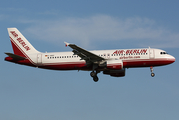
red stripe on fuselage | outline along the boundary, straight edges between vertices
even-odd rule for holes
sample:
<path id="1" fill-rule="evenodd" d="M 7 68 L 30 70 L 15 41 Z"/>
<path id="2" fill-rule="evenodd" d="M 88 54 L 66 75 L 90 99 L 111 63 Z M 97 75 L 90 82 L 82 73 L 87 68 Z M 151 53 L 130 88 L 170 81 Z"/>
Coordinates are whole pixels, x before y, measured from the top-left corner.
<path id="1" fill-rule="evenodd" d="M 41 64 L 43 65 L 38 67 L 40 68 L 48 69 L 57 70 L 91 70 L 91 67 L 87 67 L 85 62 L 65 62 L 61 63 L 55 63 Z"/>
<path id="2" fill-rule="evenodd" d="M 124 68 L 139 67 L 143 67 L 158 66 L 167 65 L 172 63 L 176 60 L 172 59 L 164 58 L 157 58 L 159 59 L 155 58 L 157 59 L 145 59 L 131 60 L 123 60 L 123 64 Z"/>
<path id="3" fill-rule="evenodd" d="M 170 64 L 174 62 L 174 60 L 173 59 L 169 59 L 165 58 L 167 59 L 146 59 L 130 60 L 123 60 L 123 68 L 127 68 L 140 67 L 145 67 L 156 66 L 160 66 Z M 86 62 L 64 62 L 62 63 L 55 63 L 41 64 L 44 66 L 39 66 L 39 68 L 49 69 L 56 70 L 92 70 L 92 67 L 87 67 L 85 63 Z M 104 68 L 100 68 L 98 69 L 102 69 Z"/>

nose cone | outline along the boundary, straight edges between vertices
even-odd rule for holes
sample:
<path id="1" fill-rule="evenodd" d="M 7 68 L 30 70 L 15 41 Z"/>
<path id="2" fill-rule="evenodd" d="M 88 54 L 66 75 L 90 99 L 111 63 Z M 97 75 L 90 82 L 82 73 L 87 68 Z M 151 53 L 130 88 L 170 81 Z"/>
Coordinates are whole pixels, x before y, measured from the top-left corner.
<path id="1" fill-rule="evenodd" d="M 171 56 L 170 56 L 168 60 L 172 63 L 175 62 L 175 57 Z"/>

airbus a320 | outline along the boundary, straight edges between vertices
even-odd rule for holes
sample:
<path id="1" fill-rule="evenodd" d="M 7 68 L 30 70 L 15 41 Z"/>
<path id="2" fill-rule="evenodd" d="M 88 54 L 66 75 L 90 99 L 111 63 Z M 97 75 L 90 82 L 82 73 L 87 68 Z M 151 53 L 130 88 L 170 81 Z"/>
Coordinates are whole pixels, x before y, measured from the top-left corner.
<path id="1" fill-rule="evenodd" d="M 175 62 L 175 58 L 163 50 L 159 49 L 148 48 L 128 49 L 106 50 L 99 50 L 89 51 L 82 48 L 74 44 L 70 44 L 66 42 L 65 41 L 66 46 L 68 46 L 72 48 L 72 52 L 57 52 L 43 53 L 36 50 L 23 35 L 19 32 L 17 28 L 8 28 L 8 31 L 13 50 L 14 53 L 4 53 L 8 55 L 9 56 L 4 59 L 7 61 L 19 64 L 46 69 L 57 70 L 78 70 L 91 71 L 90 75 L 96 83 L 99 79 L 97 76 L 98 73 L 103 72 L 103 74 L 109 75 L 115 77 L 121 77 L 125 76 L 125 72 L 126 68 L 147 67 L 149 67 L 151 71 L 151 76 L 154 77 L 155 75 L 153 72 L 153 67 L 167 65 L 172 63 Z"/>

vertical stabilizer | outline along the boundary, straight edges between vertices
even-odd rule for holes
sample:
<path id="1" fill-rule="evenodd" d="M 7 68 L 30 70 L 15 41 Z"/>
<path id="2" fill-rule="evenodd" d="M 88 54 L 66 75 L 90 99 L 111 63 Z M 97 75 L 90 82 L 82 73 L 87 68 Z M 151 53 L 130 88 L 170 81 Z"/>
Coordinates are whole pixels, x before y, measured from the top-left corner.
<path id="1" fill-rule="evenodd" d="M 19 32 L 17 28 L 6 28 L 8 29 L 8 33 L 10 38 L 14 53 L 14 54 L 24 57 L 26 57 L 30 54 L 39 53 L 41 53 L 35 49 L 23 35 Z"/>

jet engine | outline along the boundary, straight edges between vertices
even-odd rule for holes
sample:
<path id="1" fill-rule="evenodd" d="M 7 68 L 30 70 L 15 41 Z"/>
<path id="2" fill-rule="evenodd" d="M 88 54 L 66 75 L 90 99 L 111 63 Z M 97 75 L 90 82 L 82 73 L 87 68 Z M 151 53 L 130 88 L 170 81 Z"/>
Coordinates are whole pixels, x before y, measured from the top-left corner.
<path id="1" fill-rule="evenodd" d="M 116 59 L 118 60 L 108 60 L 106 65 L 107 69 L 114 70 L 119 70 L 123 69 L 123 64 L 122 60 Z"/>
<path id="2" fill-rule="evenodd" d="M 103 74 L 109 75 L 115 77 L 124 77 L 125 75 L 125 69 L 120 69 L 122 70 L 107 70 L 103 71 Z"/>
<path id="3" fill-rule="evenodd" d="M 116 59 L 118 60 L 114 60 L 102 61 L 99 63 L 99 67 L 101 67 L 111 70 L 118 70 L 123 69 L 123 64 L 122 60 Z"/>

